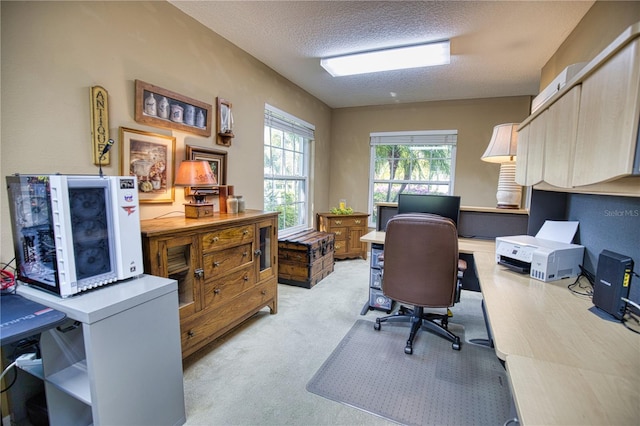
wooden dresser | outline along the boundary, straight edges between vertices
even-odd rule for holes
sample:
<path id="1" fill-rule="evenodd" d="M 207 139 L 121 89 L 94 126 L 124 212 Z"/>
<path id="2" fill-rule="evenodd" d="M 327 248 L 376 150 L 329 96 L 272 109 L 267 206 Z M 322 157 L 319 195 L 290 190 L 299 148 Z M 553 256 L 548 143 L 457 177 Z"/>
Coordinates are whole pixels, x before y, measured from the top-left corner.
<path id="1" fill-rule="evenodd" d="M 277 312 L 278 242 L 278 213 L 249 210 L 239 214 L 216 213 L 213 218 L 193 219 L 181 217 L 141 220 L 145 273 L 176 279 L 178 283 L 182 356 L 186 357 L 230 330 L 267 305 L 273 315 Z"/>
<path id="2" fill-rule="evenodd" d="M 369 214 L 356 212 L 350 215 L 340 215 L 328 213 L 318 213 L 316 216 L 316 229 L 319 231 L 333 233 L 335 234 L 334 253 L 334 258 L 338 259 L 355 258 L 360 257 L 367 260 L 367 244 L 360 241 L 360 238 L 368 232 L 368 218 Z"/>

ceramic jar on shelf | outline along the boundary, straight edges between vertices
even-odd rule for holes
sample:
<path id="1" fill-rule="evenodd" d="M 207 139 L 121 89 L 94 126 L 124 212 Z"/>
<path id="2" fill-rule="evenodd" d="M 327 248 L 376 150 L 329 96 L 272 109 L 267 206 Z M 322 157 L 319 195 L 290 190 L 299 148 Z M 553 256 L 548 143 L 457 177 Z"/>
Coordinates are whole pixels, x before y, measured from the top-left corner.
<path id="1" fill-rule="evenodd" d="M 226 201 L 227 205 L 227 213 L 233 214 L 237 214 L 238 212 L 238 199 L 233 195 L 229 195 Z"/>
<path id="2" fill-rule="evenodd" d="M 242 195 L 239 195 L 235 196 L 238 202 L 238 213 L 241 213 L 245 211 L 245 201 Z"/>

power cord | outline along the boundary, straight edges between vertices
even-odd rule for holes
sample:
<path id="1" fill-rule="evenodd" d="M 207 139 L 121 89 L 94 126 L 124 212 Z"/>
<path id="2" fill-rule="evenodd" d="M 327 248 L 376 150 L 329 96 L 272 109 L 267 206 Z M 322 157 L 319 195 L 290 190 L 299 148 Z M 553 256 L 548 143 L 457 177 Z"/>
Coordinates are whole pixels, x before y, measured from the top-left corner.
<path id="1" fill-rule="evenodd" d="M 595 278 L 594 274 L 589 271 L 581 265 L 579 265 L 581 272 L 577 277 L 575 281 L 567 286 L 568 290 L 573 294 L 581 296 L 585 296 L 591 298 L 593 295 L 593 286 L 595 282 Z M 590 285 L 583 285 L 581 282 L 581 278 L 585 277 L 589 284 Z M 577 286 L 577 288 L 584 291 L 575 290 L 576 285 Z"/>

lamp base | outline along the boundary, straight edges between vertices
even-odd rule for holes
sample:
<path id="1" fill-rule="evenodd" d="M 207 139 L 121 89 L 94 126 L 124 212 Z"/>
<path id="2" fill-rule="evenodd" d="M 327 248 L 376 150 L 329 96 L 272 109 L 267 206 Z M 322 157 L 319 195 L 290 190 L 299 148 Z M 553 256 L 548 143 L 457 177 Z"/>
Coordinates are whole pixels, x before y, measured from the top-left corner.
<path id="1" fill-rule="evenodd" d="M 213 217 L 214 213 L 214 203 L 185 203 L 185 218 L 198 218 Z"/>
<path id="2" fill-rule="evenodd" d="M 515 162 L 501 163 L 497 195 L 496 193 L 497 203 L 497 208 L 502 209 L 515 209 L 520 208 L 522 192 L 522 187 L 515 182 L 515 170 L 516 166 Z"/>

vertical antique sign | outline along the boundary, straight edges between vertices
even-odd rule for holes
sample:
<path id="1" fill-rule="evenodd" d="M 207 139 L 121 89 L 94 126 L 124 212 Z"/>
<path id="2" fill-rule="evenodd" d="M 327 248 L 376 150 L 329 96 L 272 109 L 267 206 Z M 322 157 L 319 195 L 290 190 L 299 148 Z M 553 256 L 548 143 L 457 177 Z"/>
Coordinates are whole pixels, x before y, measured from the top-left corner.
<path id="1" fill-rule="evenodd" d="M 98 85 L 91 87 L 91 123 L 92 143 L 93 161 L 95 165 L 106 165 L 110 164 L 110 152 L 101 155 L 109 139 L 108 103 L 108 95 L 106 90 Z"/>

